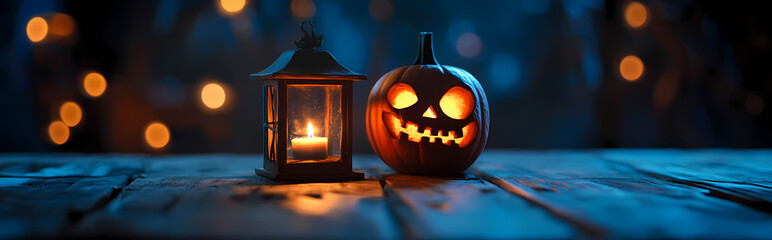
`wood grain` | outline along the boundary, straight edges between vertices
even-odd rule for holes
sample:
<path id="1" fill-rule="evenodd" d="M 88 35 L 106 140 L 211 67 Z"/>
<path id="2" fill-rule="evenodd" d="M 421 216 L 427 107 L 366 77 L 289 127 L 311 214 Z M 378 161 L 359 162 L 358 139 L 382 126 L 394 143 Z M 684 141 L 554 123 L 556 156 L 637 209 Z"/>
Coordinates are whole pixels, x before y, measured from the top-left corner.
<path id="1" fill-rule="evenodd" d="M 628 167 L 639 173 L 655 178 L 670 182 L 686 185 L 707 190 L 711 196 L 739 203 L 766 213 L 772 214 L 772 171 L 772 152 L 765 150 L 726 150 L 718 149 L 714 150 L 687 151 L 683 150 L 636 151 L 605 151 L 600 155 L 604 160 Z"/>
<path id="2" fill-rule="evenodd" d="M 255 176 L 230 178 L 194 177 L 155 177 L 139 179 L 130 184 L 104 211 L 92 215 L 79 226 L 77 237 L 109 236 L 130 237 L 180 237 L 268 238 L 397 238 L 398 232 L 383 200 L 380 184 L 375 180 L 340 183 L 310 183 L 277 185 L 269 180 Z"/>
<path id="3" fill-rule="evenodd" d="M 560 213 L 584 220 L 608 230 L 612 238 L 624 238 L 632 236 L 645 238 L 767 238 L 772 232 L 772 216 L 733 202 L 711 196 L 704 189 L 654 178 L 625 166 L 600 159 L 603 152 L 549 151 L 521 152 L 496 152 L 485 155 L 475 167 L 479 171 L 492 175 L 514 188 L 522 190 L 522 194 L 554 209 L 559 209 Z"/>
<path id="4" fill-rule="evenodd" d="M 391 205 L 396 205 L 399 218 L 406 222 L 408 237 L 415 238 L 466 239 L 558 238 L 569 238 L 575 234 L 570 225 L 552 216 L 547 212 L 522 200 L 511 196 L 494 185 L 475 178 L 451 179 L 394 174 L 383 176 L 386 185 L 384 189 L 390 197 L 396 198 Z"/>
<path id="5" fill-rule="evenodd" d="M 397 174 L 373 155 L 354 155 L 354 170 L 366 172 L 368 180 L 338 183 L 279 183 L 253 175 L 253 169 L 260 164 L 262 156 L 227 154 L 182 155 L 0 154 L 0 238 L 104 237 L 119 238 L 304 238 L 394 239 L 399 238 L 459 239 L 538 238 L 769 238 L 772 234 L 772 213 L 769 208 L 772 197 L 772 151 L 768 150 L 629 150 L 529 151 L 487 150 L 464 178 L 432 178 Z"/>
<path id="6" fill-rule="evenodd" d="M 125 155 L 121 154 L 101 155 L 65 154 L 2 154 L 0 157 L 0 177 L 75 177 L 79 176 L 86 177 L 116 176 L 121 175 L 132 175 L 144 172 L 146 156 L 142 155 Z"/>
<path id="7" fill-rule="evenodd" d="M 67 177 L 43 178 L 1 178 L 4 183 L 0 189 L 0 238 L 6 239 L 11 238 L 48 238 L 58 236 L 69 231 L 71 227 L 77 224 L 81 218 L 103 206 L 112 196 L 114 192 L 124 186 L 130 179 L 125 176 L 107 176 L 99 178 Z"/>

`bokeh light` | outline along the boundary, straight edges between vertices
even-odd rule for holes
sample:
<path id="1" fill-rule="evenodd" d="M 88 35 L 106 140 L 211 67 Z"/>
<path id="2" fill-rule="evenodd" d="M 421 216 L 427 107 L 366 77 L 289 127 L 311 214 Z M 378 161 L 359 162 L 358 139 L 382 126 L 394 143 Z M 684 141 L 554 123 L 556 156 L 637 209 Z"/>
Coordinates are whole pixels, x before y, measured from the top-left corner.
<path id="1" fill-rule="evenodd" d="M 294 16 L 301 19 L 306 19 L 311 18 L 315 15 L 316 11 L 316 4 L 311 0 L 292 0 L 291 5 L 291 10 Z"/>
<path id="2" fill-rule="evenodd" d="M 512 96 L 514 94 L 518 93 L 521 86 L 521 77 L 522 67 L 519 60 L 511 55 L 506 53 L 497 53 L 494 54 L 490 68 L 490 81 L 494 87 L 489 91 L 496 93 Z"/>
<path id="3" fill-rule="evenodd" d="M 471 22 L 467 20 L 460 20 L 449 23 L 445 34 L 439 35 L 435 37 L 443 36 L 445 40 L 449 46 L 456 46 L 460 36 L 466 33 L 472 33 L 476 32 L 476 26 Z"/>
<path id="4" fill-rule="evenodd" d="M 51 16 L 50 30 L 49 30 L 52 35 L 63 37 L 69 36 L 73 32 L 75 28 L 75 22 L 73 18 L 66 14 L 58 13 Z"/>
<path id="5" fill-rule="evenodd" d="M 623 78 L 629 81 L 634 81 L 640 78 L 644 71 L 644 65 L 640 58 L 634 55 L 629 55 L 622 59 L 621 64 L 620 62 L 619 69 L 621 74 Z"/>
<path id="6" fill-rule="evenodd" d="M 144 133 L 145 140 L 148 145 L 152 147 L 157 149 L 162 148 L 167 145 L 170 139 L 170 133 L 168 127 L 162 123 L 158 122 L 153 122 L 147 126 Z"/>
<path id="7" fill-rule="evenodd" d="M 394 8 L 391 0 L 371 0 L 369 6 L 369 12 L 373 19 L 380 21 L 390 20 L 393 15 Z"/>
<path id="8" fill-rule="evenodd" d="M 69 138 L 70 132 L 68 127 L 64 122 L 60 121 L 54 121 L 48 125 L 48 133 L 49 137 L 54 144 L 59 145 L 64 144 Z"/>
<path id="9" fill-rule="evenodd" d="M 68 101 L 61 105 L 59 112 L 61 120 L 63 121 L 63 123 L 70 127 L 76 126 L 81 121 L 82 117 L 82 112 L 81 108 L 76 102 Z"/>
<path id="10" fill-rule="evenodd" d="M 626 21 L 631 27 L 636 28 L 643 26 L 647 22 L 648 16 L 648 11 L 646 7 L 642 3 L 633 1 L 626 6 L 624 14 Z"/>
<path id="11" fill-rule="evenodd" d="M 201 99 L 205 106 L 211 109 L 215 109 L 219 108 L 223 106 L 226 100 L 226 93 L 224 88 L 220 84 L 216 83 L 208 83 L 202 88 L 201 93 Z"/>
<path id="12" fill-rule="evenodd" d="M 220 6 L 225 12 L 233 14 L 239 12 L 244 8 L 246 4 L 246 0 L 219 0 Z"/>
<path id="13" fill-rule="evenodd" d="M 466 33 L 461 35 L 458 39 L 456 43 L 456 47 L 459 54 L 467 58 L 473 58 L 477 56 L 480 52 L 482 48 L 482 44 L 481 40 L 477 34 L 471 33 Z"/>
<path id="14" fill-rule="evenodd" d="M 6 25 L 14 28 L 4 49 L 11 60 L 0 73 L 4 86 L 1 100 L 12 106 L 1 119 L 7 136 L 0 151 L 44 151 L 123 152 L 154 151 L 145 139 L 145 130 L 152 121 L 160 121 L 176 134 L 161 150 L 172 152 L 204 152 L 208 151 L 261 152 L 262 139 L 252 136 L 263 127 L 247 120 L 261 117 L 259 109 L 262 95 L 242 90 L 253 89 L 261 83 L 235 80 L 268 67 L 301 37 L 300 20 L 312 20 L 317 33 L 325 35 L 321 49 L 329 51 L 343 67 L 375 77 L 415 59 L 417 33 L 433 30 L 437 61 L 464 69 L 477 78 L 488 97 L 490 108 L 532 109 L 533 115 L 501 110 L 490 120 L 511 123 L 498 134 L 490 135 L 490 146 L 499 147 L 720 147 L 772 147 L 772 134 L 758 135 L 759 130 L 772 129 L 771 111 L 765 107 L 772 95 L 767 87 L 771 70 L 764 58 L 772 48 L 772 33 L 764 28 L 767 16 L 761 11 L 729 15 L 721 9 L 765 9 L 765 4 L 743 1 L 712 5 L 698 2 L 628 0 L 612 3 L 601 0 L 518 0 L 473 3 L 382 0 L 339 1 L 307 0 L 206 0 L 197 5 L 175 0 L 118 4 L 105 4 L 58 2 L 21 2 L 8 9 Z M 60 148 L 51 141 L 46 127 L 55 120 L 68 126 L 70 137 Z M 367 99 L 372 83 L 354 83 L 353 99 Z M 678 117 L 665 116 L 684 110 L 697 125 L 684 127 Z M 622 101 L 624 111 L 605 113 L 609 108 L 592 103 Z M 661 127 L 676 126 L 680 128 L 663 139 L 652 133 L 667 131 Z M 582 128 L 572 128 L 559 120 L 569 117 L 578 119 Z M 353 131 L 352 141 L 367 141 L 367 131 Z M 717 103 L 690 102 L 689 94 L 702 96 Z M 370 153 L 370 145 L 353 145 L 353 152 Z M 353 112 L 366 112 L 367 104 L 355 104 Z M 353 114 L 354 122 L 363 122 L 367 115 Z M 562 96 L 545 102 L 542 98 L 553 95 Z M 609 131 L 619 131 L 612 139 L 606 136 Z M 442 112 L 439 105 L 433 107 L 439 118 Z M 734 116 L 729 120 L 714 119 L 718 116 Z M 727 135 L 737 136 L 729 140 L 715 137 Z M 67 100 L 73 107 L 64 114 Z M 619 128 L 607 130 L 605 122 Z M 621 100 L 614 92 L 626 92 Z M 721 123 L 719 131 L 709 127 Z M 120 19 L 145 19 L 140 21 L 124 21 Z"/>
<path id="15" fill-rule="evenodd" d="M 88 96 L 96 98 L 102 95 L 106 89 L 107 85 L 106 80 L 102 74 L 95 72 L 91 72 L 84 77 L 83 83 L 83 87 Z"/>
<path id="16" fill-rule="evenodd" d="M 754 115 L 757 115 L 761 113 L 764 109 L 765 105 L 763 100 L 759 95 L 755 94 L 751 94 L 747 96 L 746 101 L 746 107 L 749 112 Z"/>
<path id="17" fill-rule="evenodd" d="M 33 17 L 28 23 L 26 29 L 27 35 L 31 42 L 39 42 L 43 40 L 47 36 L 48 32 L 48 24 L 44 18 L 40 17 Z"/>

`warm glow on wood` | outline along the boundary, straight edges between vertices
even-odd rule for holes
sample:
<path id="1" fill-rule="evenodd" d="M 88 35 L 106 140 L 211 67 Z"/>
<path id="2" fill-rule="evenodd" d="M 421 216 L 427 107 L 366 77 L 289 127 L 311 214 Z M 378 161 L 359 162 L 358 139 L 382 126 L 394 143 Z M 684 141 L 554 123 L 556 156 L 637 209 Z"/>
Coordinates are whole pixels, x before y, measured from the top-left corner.
<path id="1" fill-rule="evenodd" d="M 418 100 L 417 96 L 412 87 L 407 84 L 401 83 L 395 83 L 391 88 L 387 94 L 387 99 L 392 106 L 397 109 L 401 109 L 406 108 L 415 104 Z"/>
<path id="2" fill-rule="evenodd" d="M 202 88 L 201 93 L 201 99 L 205 106 L 211 109 L 215 109 L 219 108 L 223 106 L 226 100 L 226 93 L 223 87 L 216 83 L 209 83 Z"/>
<path id="3" fill-rule="evenodd" d="M 619 67 L 621 75 L 625 79 L 629 81 L 634 81 L 640 78 L 644 71 L 644 65 L 641 60 L 641 59 L 633 55 L 629 55 L 624 58 L 621 62 Z"/>
<path id="4" fill-rule="evenodd" d="M 145 137 L 146 143 L 150 146 L 154 148 L 161 148 L 167 145 L 170 139 L 170 133 L 168 128 L 163 123 L 157 122 L 153 122 L 146 127 L 144 135 Z"/>
<path id="5" fill-rule="evenodd" d="M 220 5 L 223 10 L 228 13 L 237 13 L 241 11 L 244 8 L 246 4 L 246 0 L 220 0 Z"/>
<path id="6" fill-rule="evenodd" d="M 106 80 L 102 74 L 95 72 L 87 74 L 84 78 L 83 83 L 83 87 L 88 96 L 96 98 L 102 95 L 106 89 L 107 85 Z"/>
<path id="7" fill-rule="evenodd" d="M 626 21 L 631 27 L 636 28 L 643 26 L 646 22 L 648 18 L 648 11 L 646 7 L 639 2 L 631 2 L 626 8 L 624 13 Z"/>
<path id="8" fill-rule="evenodd" d="M 309 197 L 309 196 L 300 194 L 291 198 L 281 202 L 281 205 L 303 215 L 318 216 L 323 216 L 331 213 L 338 208 L 342 208 L 346 204 L 356 204 L 349 199 L 347 199 L 349 201 L 342 201 L 346 199 L 341 194 L 332 193 L 322 195 L 322 197 Z"/>
<path id="9" fill-rule="evenodd" d="M 65 143 L 69 138 L 70 133 L 69 129 L 65 123 L 61 121 L 53 121 L 48 127 L 48 132 L 49 136 L 53 143 L 57 144 L 55 145 L 60 145 Z"/>
<path id="10" fill-rule="evenodd" d="M 38 17 L 33 17 L 28 23 L 26 29 L 27 35 L 31 42 L 40 42 L 45 38 L 48 33 L 48 24 L 44 18 Z"/>
<path id="11" fill-rule="evenodd" d="M 76 102 L 68 101 L 61 105 L 59 111 L 60 117 L 64 124 L 70 127 L 76 126 L 80 122 L 82 118 L 82 111 L 80 107 Z"/>
<path id="12" fill-rule="evenodd" d="M 475 102 L 473 95 L 467 90 L 462 87 L 456 86 L 447 91 L 440 100 L 440 106 L 443 112 L 449 117 L 455 119 L 464 119 L 473 111 Z"/>

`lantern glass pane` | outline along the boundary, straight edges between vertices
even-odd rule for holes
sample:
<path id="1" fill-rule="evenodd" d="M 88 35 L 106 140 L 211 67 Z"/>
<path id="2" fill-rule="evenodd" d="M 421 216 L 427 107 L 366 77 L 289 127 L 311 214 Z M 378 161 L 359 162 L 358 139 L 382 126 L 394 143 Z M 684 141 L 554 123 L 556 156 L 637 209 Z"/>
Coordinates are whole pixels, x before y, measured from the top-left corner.
<path id="1" fill-rule="evenodd" d="M 340 161 L 341 156 L 342 126 L 343 117 L 341 109 L 342 85 L 302 84 L 289 84 L 287 88 L 287 132 L 288 136 L 287 147 L 287 164 L 330 162 Z"/>
<path id="2" fill-rule="evenodd" d="M 278 134 L 277 130 L 278 124 L 278 101 L 277 90 L 276 85 L 271 84 L 265 86 L 265 104 L 266 102 L 265 111 L 265 122 L 263 126 L 264 127 L 263 131 L 265 135 L 264 137 L 265 145 L 264 153 L 268 159 L 275 162 L 277 155 Z"/>

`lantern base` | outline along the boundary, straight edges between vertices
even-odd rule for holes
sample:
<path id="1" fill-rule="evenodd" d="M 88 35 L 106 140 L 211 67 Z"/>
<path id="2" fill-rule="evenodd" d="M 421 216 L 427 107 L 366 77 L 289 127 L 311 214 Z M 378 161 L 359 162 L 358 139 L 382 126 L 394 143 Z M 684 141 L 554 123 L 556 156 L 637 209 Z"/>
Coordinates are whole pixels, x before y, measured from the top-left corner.
<path id="1" fill-rule="evenodd" d="M 257 175 L 261 176 L 266 177 L 275 181 L 288 182 L 334 182 L 351 181 L 364 180 L 364 173 L 356 172 L 340 172 L 321 174 L 318 173 L 314 174 L 299 174 L 275 173 L 267 171 L 261 168 L 256 168 L 255 171 Z"/>

